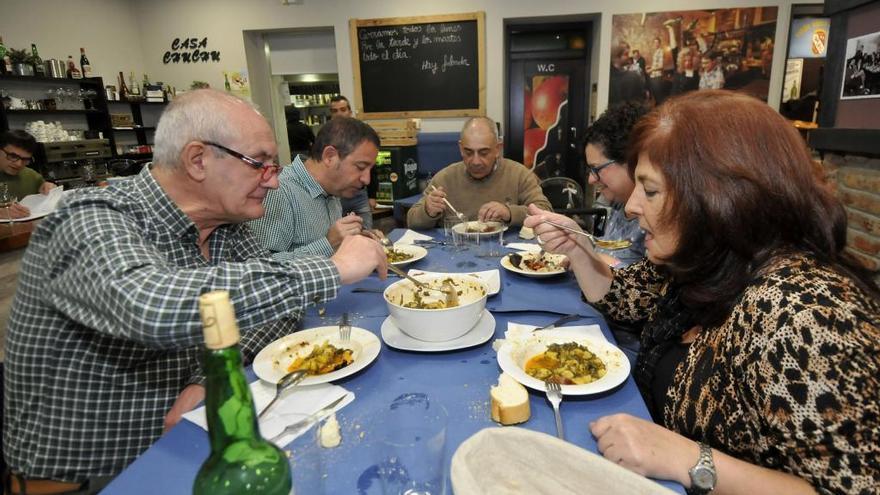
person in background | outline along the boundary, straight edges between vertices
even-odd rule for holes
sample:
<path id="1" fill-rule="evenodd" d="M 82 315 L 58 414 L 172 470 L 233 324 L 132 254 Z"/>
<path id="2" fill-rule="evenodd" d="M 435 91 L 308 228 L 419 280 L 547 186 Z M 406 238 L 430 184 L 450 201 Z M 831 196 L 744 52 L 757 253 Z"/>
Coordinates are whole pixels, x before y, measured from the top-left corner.
<path id="1" fill-rule="evenodd" d="M 292 157 L 298 154 L 307 154 L 310 150 L 315 139 L 315 136 L 311 128 L 300 120 L 301 116 L 299 110 L 292 105 L 285 107 L 286 124 L 290 153 Z"/>
<path id="2" fill-rule="evenodd" d="M 576 228 L 571 219 L 532 208 L 524 225 L 533 227 L 548 251 L 566 254 L 586 299 L 613 321 L 643 322 L 642 347 L 633 374 L 657 424 L 622 414 L 602 417 L 588 426 L 605 458 L 647 477 L 674 480 L 695 493 L 874 493 L 880 482 L 880 291 L 869 275 L 845 250 L 847 215 L 797 131 L 778 112 L 752 96 L 720 90 L 690 92 L 670 100 L 644 117 L 633 129 L 629 168 L 637 184 L 625 207 L 646 232 L 646 260 L 612 272 L 579 237 L 542 222 L 551 219 Z"/>
<path id="3" fill-rule="evenodd" d="M 372 212 L 377 206 L 378 178 L 377 178 L 375 167 L 371 170 L 371 179 L 368 186 L 351 198 L 342 198 L 342 207 L 343 215 L 347 215 L 353 212 L 362 218 L 365 229 L 372 229 Z M 330 108 L 331 118 L 342 117 L 348 117 L 353 118 L 354 116 L 350 103 L 346 97 L 342 95 L 334 95 L 330 101 Z"/>
<path id="4" fill-rule="evenodd" d="M 612 49 L 611 63 L 609 101 L 609 105 L 630 101 L 641 103 L 645 101 L 646 97 L 645 80 L 644 75 L 636 71 L 629 70 L 625 64 L 630 60 L 629 55 L 624 44 L 620 44 Z M 634 64 L 629 65 L 639 67 Z"/>
<path id="5" fill-rule="evenodd" d="M 594 186 L 610 210 L 602 239 L 607 240 L 628 240 L 632 242 L 627 248 L 612 250 L 597 248 L 597 253 L 610 267 L 621 268 L 645 257 L 644 232 L 639 228 L 638 219 L 625 213 L 624 206 L 635 186 L 626 165 L 629 136 L 633 127 L 639 119 L 647 113 L 647 107 L 633 102 L 611 106 L 588 128 L 584 135 L 586 161 L 588 170 L 588 183 Z"/>
<path id="6" fill-rule="evenodd" d="M 27 132 L 19 130 L 10 130 L 0 133 L 0 183 L 5 184 L 9 196 L 13 201 L 9 207 L 0 209 L 0 215 L 6 218 L 24 218 L 30 215 L 29 209 L 16 201 L 30 194 L 46 194 L 57 186 L 53 183 L 46 181 L 40 174 L 28 166 L 33 163 L 33 157 L 37 150 L 37 140 Z"/>
<path id="7" fill-rule="evenodd" d="M 705 54 L 702 60 L 702 69 L 699 84 L 699 90 L 716 89 L 722 89 L 725 84 L 725 79 L 723 71 L 721 67 L 721 56 L 713 52 Z"/>
<path id="8" fill-rule="evenodd" d="M 73 194 L 35 228 L 23 259 L 6 339 L 4 426 L 3 439 L 11 475 L 5 480 L 12 493 L 96 493 L 206 396 L 198 356 L 204 346 L 198 296 L 210 290 L 229 290 L 242 334 L 240 346 L 246 364 L 269 342 L 295 331 L 306 305 L 335 297 L 340 285 L 357 281 L 377 269 L 384 278 L 387 260 L 380 244 L 362 235 L 347 238 L 332 258 L 303 257 L 291 263 L 272 259 L 242 223 L 263 215 L 263 195 L 278 186 L 277 150 L 272 128 L 250 103 L 217 90 L 193 90 L 176 98 L 164 111 L 157 126 L 153 164 L 134 178 L 105 188 L 91 188 Z"/>
<path id="9" fill-rule="evenodd" d="M 350 117 L 335 117 L 320 129 L 309 156 L 303 161 L 301 156 L 296 156 L 292 164 L 282 170 L 279 176 L 279 188 L 268 193 L 264 201 L 266 214 L 248 224 L 262 245 L 278 259 L 288 260 L 304 254 L 331 256 L 342 244 L 345 238 L 359 234 L 366 228 L 360 216 L 351 213 L 343 214 L 341 199 L 352 198 L 364 189 L 370 181 L 370 175 L 378 153 L 379 139 L 375 131 L 367 124 Z"/>
<path id="10" fill-rule="evenodd" d="M 434 175 L 424 195 L 407 213 L 407 223 L 410 228 L 422 229 L 436 227 L 445 215 L 454 215 L 447 207 L 444 199 L 448 200 L 458 211 L 472 220 L 505 222 L 515 226 L 521 225 L 526 215 L 526 205 L 533 203 L 542 209 L 551 210 L 550 204 L 540 188 L 536 175 L 522 164 L 502 157 L 502 140 L 498 137 L 496 125 L 492 119 L 485 117 L 473 117 L 466 121 L 461 132 L 459 144 L 462 161 L 447 166 Z"/>

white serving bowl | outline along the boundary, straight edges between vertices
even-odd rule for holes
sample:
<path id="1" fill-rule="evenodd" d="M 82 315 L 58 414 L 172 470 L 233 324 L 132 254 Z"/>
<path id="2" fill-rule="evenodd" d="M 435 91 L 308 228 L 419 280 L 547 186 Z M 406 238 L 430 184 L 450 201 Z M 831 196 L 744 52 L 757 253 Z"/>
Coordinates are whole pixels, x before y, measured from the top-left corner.
<path id="1" fill-rule="evenodd" d="M 453 340 L 465 334 L 474 327 L 484 312 L 488 290 L 483 282 L 471 276 L 459 274 L 445 274 L 441 276 L 420 276 L 415 279 L 439 288 L 444 280 L 449 279 L 458 292 L 459 305 L 451 308 L 433 309 L 421 309 L 404 307 L 401 303 L 405 304 L 415 299 L 416 292 L 426 293 L 431 300 L 445 300 L 444 295 L 437 291 L 426 291 L 419 289 L 409 280 L 403 279 L 387 287 L 383 294 L 390 314 L 396 326 L 404 333 L 416 339 L 429 342 L 441 342 Z"/>

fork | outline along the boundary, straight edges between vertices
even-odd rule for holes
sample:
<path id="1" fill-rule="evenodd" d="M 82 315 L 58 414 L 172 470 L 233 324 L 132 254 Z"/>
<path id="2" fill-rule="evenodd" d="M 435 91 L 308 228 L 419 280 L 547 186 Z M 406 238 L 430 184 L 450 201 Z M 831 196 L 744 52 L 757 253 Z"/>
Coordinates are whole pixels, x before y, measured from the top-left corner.
<path id="1" fill-rule="evenodd" d="M 443 198 L 444 203 L 448 206 L 453 213 L 457 216 L 462 223 L 466 222 L 466 217 L 452 206 L 450 202 L 445 198 Z M 431 185 L 432 191 L 436 191 L 437 189 L 432 183 Z"/>
<path id="2" fill-rule="evenodd" d="M 551 404 L 553 406 L 555 417 L 557 433 L 557 437 L 564 440 L 564 434 L 561 416 L 559 408 L 562 400 L 561 386 L 557 383 L 548 381 L 545 382 L 547 399 Z"/>
<path id="3" fill-rule="evenodd" d="M 339 336 L 340 340 L 344 343 L 350 341 L 351 335 L 351 326 L 349 322 L 349 312 L 343 312 L 342 319 L 339 325 Z"/>

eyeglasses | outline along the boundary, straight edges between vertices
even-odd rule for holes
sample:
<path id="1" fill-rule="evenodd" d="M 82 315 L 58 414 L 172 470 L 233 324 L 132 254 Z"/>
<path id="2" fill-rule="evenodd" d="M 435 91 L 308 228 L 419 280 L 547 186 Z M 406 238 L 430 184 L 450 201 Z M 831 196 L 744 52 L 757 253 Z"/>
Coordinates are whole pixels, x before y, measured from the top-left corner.
<path id="1" fill-rule="evenodd" d="M 3 151 L 9 161 L 16 162 L 23 161 L 25 165 L 29 165 L 29 164 L 33 163 L 33 157 L 24 157 L 12 152 L 7 151 L 4 149 L 0 149 L 0 151 Z"/>
<path id="2" fill-rule="evenodd" d="M 600 179 L 599 175 L 602 170 L 612 164 L 618 162 L 615 160 L 610 160 L 595 167 L 587 163 L 587 167 L 590 171 L 590 174 L 595 175 L 596 179 Z"/>
<path id="3" fill-rule="evenodd" d="M 261 161 L 238 152 L 220 144 L 208 141 L 203 141 L 203 143 L 220 149 L 232 156 L 240 160 L 254 168 L 261 171 L 263 180 L 267 179 L 279 171 L 280 167 L 277 161 L 272 160 L 265 162 Z"/>

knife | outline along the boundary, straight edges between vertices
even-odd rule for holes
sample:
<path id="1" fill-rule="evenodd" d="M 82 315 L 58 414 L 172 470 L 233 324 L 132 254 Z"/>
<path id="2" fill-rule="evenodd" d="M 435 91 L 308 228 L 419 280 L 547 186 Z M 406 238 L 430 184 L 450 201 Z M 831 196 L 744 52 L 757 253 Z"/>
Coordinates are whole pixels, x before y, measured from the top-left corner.
<path id="1" fill-rule="evenodd" d="M 554 328 L 565 323 L 576 320 L 582 318 L 577 314 L 571 314 L 559 318 L 549 324 L 542 327 L 536 328 L 532 331 L 534 332 L 553 329 Z"/>
<path id="2" fill-rule="evenodd" d="M 285 427 L 282 432 L 268 440 L 273 443 L 291 431 L 295 431 L 321 421 L 334 412 L 335 408 L 350 394 L 346 393 L 332 402 L 328 405 L 305 418 Z"/>

